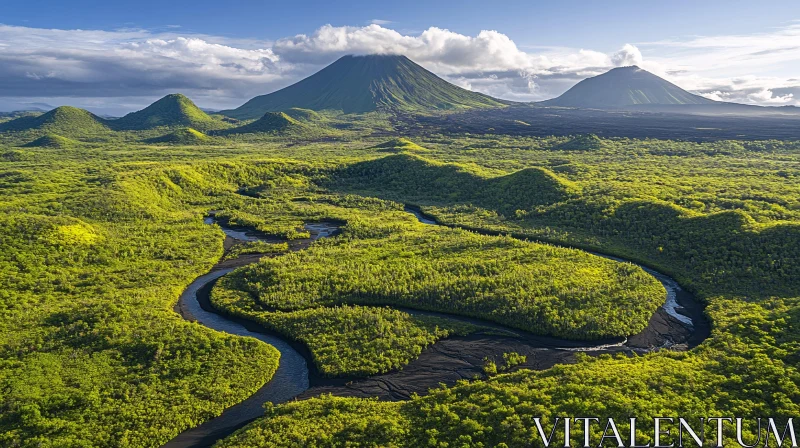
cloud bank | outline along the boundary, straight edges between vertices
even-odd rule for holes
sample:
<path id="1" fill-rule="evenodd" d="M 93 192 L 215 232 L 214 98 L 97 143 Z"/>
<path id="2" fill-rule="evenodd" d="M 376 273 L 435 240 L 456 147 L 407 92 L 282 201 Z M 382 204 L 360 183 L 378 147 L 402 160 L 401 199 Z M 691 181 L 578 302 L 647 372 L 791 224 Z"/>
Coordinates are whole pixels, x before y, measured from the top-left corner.
<path id="1" fill-rule="evenodd" d="M 270 92 L 301 79 L 346 54 L 404 54 L 440 76 L 460 86 L 502 98 L 521 101 L 535 101 L 557 96 L 576 82 L 618 66 L 639 65 L 683 87 L 713 99 L 767 105 L 800 104 L 800 80 L 779 75 L 800 70 L 796 55 L 800 42 L 800 25 L 792 25 L 764 35 L 697 37 L 685 40 L 622 44 L 618 50 L 610 52 L 571 48 L 551 48 L 526 52 L 505 34 L 487 29 L 472 37 L 435 27 L 411 36 L 386 27 L 389 22 L 377 19 L 367 26 L 322 26 L 310 35 L 301 34 L 269 42 L 180 33 L 175 29 L 158 33 L 146 30 L 57 30 L 0 25 L 0 109 L 5 104 L 39 102 L 73 104 L 98 110 L 107 110 L 119 113 L 138 108 L 163 94 L 181 91 L 205 106 L 218 108 L 235 107 L 251 97 Z"/>

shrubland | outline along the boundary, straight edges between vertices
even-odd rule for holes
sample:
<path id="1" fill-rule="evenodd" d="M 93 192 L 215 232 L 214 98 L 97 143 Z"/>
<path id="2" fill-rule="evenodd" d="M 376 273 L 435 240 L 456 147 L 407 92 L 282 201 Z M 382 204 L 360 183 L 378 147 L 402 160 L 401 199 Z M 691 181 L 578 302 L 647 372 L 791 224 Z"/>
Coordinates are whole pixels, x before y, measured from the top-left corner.
<path id="1" fill-rule="evenodd" d="M 264 258 L 257 264 L 239 269 L 222 285 L 239 289 L 255 298 L 257 306 L 280 314 L 343 305 L 397 306 L 458 314 L 486 319 L 535 333 L 577 339 L 593 339 L 627 336 L 642 331 L 657 308 L 664 302 L 665 291 L 657 280 L 634 265 L 604 259 L 581 251 L 519 241 L 513 238 L 484 236 L 465 231 L 423 226 L 419 224 L 408 229 L 393 229 L 368 238 L 345 227 L 342 237 L 316 244 L 308 250 L 276 258 Z"/>

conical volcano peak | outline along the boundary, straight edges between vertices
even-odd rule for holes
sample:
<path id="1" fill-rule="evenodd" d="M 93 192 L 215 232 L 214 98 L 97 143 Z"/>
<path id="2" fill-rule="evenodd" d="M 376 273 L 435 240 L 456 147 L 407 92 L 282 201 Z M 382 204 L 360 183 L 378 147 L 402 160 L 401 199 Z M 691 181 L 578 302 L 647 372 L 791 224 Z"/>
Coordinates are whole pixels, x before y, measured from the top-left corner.
<path id="1" fill-rule="evenodd" d="M 553 106 L 610 109 L 641 105 L 692 105 L 713 104 L 713 101 L 686 91 L 666 80 L 654 74 L 635 65 L 615 68 L 603 74 L 583 80 L 557 98 L 543 102 L 542 105 Z"/>
<path id="2" fill-rule="evenodd" d="M 344 56 L 315 74 L 295 84 L 270 94 L 256 97 L 237 109 L 223 112 L 226 115 L 240 119 L 253 119 L 261 117 L 267 112 L 285 111 L 291 108 L 300 108 L 312 110 L 337 110 L 347 113 L 360 113 L 381 110 L 425 111 L 440 110 L 454 110 L 505 106 L 506 102 L 458 87 L 444 80 L 402 55 L 386 54 Z"/>

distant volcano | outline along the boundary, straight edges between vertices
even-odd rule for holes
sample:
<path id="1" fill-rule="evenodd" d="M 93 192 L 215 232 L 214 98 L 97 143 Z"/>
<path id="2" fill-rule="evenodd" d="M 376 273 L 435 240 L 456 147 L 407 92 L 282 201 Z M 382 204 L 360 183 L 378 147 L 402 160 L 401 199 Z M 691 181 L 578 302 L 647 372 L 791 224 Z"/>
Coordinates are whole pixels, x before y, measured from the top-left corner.
<path id="1" fill-rule="evenodd" d="M 553 106 L 604 109 L 613 109 L 644 105 L 701 105 L 718 104 L 711 100 L 689 92 L 651 73 L 636 66 L 616 68 L 597 76 L 585 79 L 581 81 L 559 97 L 539 103 L 546 106 Z"/>
<path id="2" fill-rule="evenodd" d="M 404 56 L 384 55 L 344 56 L 315 74 L 281 90 L 254 98 L 237 109 L 221 112 L 228 116 L 240 119 L 252 119 L 261 117 L 268 112 L 286 111 L 291 108 L 301 108 L 313 110 L 340 110 L 346 113 L 359 113 L 386 109 L 412 111 L 449 110 L 496 107 L 503 107 L 507 102 L 461 88 L 442 79 Z"/>

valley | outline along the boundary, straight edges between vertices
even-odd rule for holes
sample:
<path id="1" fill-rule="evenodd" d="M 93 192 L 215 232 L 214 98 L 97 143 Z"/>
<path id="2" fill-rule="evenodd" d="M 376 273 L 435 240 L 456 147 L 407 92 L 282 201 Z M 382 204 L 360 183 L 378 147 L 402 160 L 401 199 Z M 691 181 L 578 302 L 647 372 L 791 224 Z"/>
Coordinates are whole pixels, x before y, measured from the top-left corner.
<path id="1" fill-rule="evenodd" d="M 646 76 L 647 86 L 630 79 L 639 96 L 605 87 L 604 95 L 570 94 L 567 98 L 590 99 L 596 103 L 559 105 L 514 103 L 461 89 L 400 56 L 345 57 L 303 81 L 223 112 L 205 113 L 186 96 L 171 93 L 142 110 L 113 120 L 65 106 L 0 122 L 0 407 L 0 447 L 59 447 L 532 446 L 539 440 L 534 419 L 570 415 L 602 415 L 623 422 L 629 417 L 734 415 L 787 417 L 800 413 L 800 143 L 794 114 L 769 108 L 747 115 L 644 110 L 711 104 Z"/>

